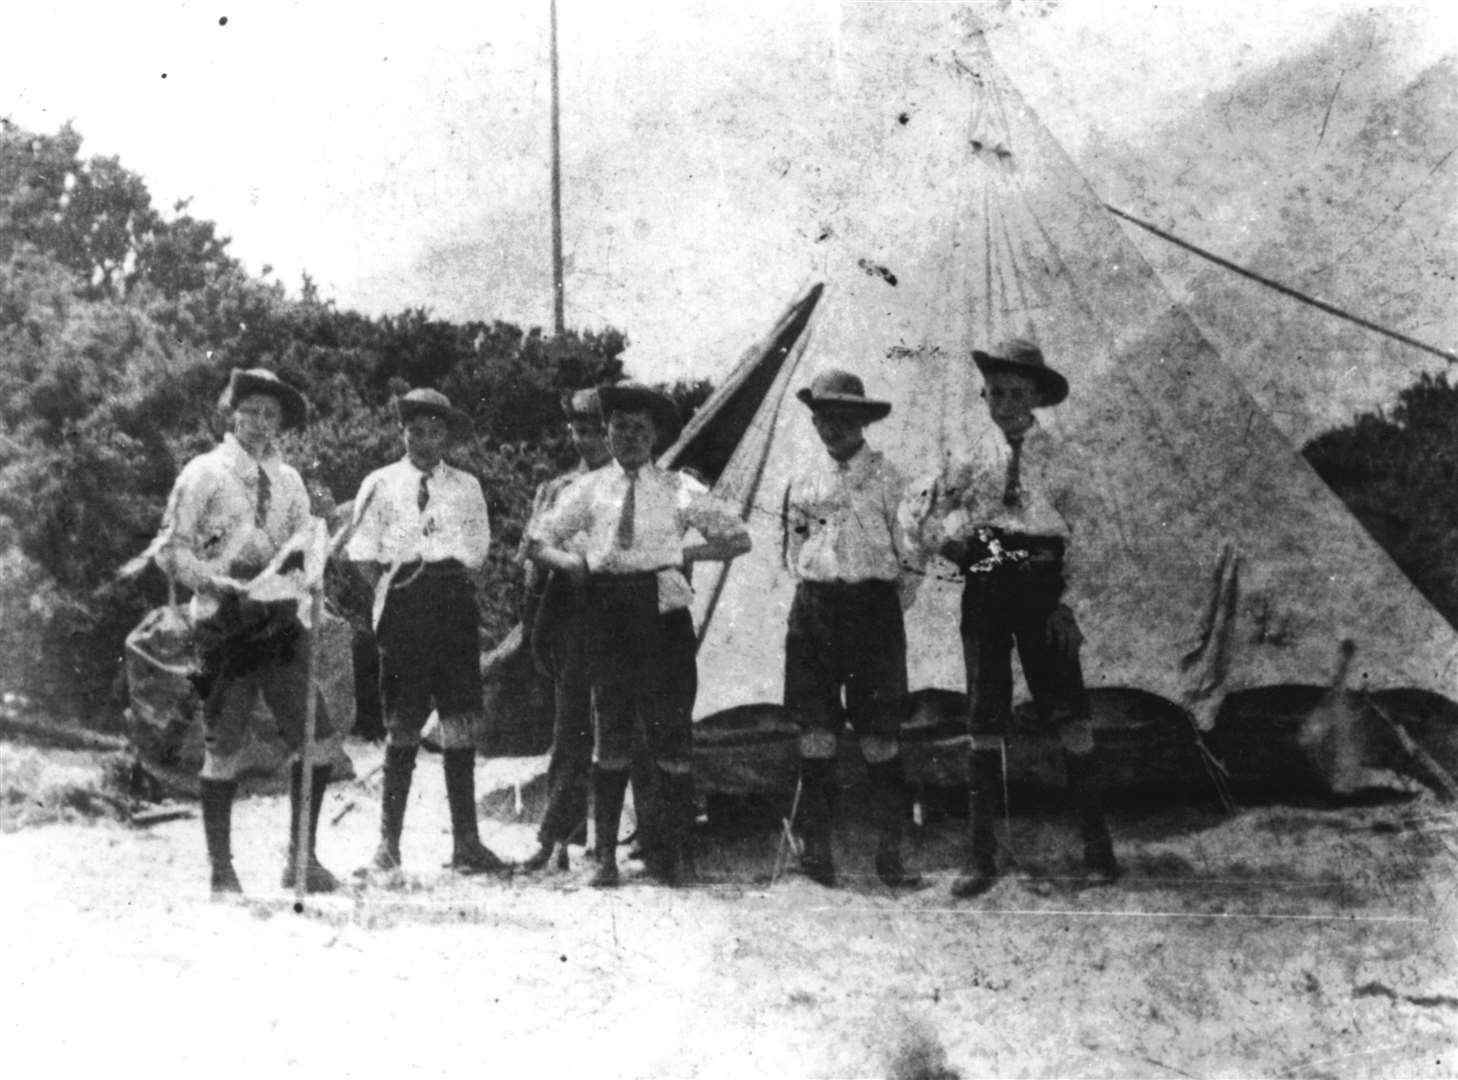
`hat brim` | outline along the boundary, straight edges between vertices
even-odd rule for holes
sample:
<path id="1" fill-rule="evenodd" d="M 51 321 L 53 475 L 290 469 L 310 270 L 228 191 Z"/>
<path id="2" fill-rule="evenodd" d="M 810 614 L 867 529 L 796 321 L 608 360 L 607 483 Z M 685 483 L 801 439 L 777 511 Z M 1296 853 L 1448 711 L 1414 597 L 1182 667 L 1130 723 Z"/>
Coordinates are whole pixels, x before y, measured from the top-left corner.
<path id="1" fill-rule="evenodd" d="M 1032 378 L 1039 390 L 1040 406 L 1053 406 L 1059 404 L 1067 398 L 1069 391 L 1068 379 L 1054 369 L 1044 366 L 1037 366 L 974 350 L 972 356 L 979 370 L 985 375 L 995 371 L 1009 371 Z"/>
<path id="2" fill-rule="evenodd" d="M 603 421 L 609 420 L 614 412 L 632 412 L 647 413 L 654 423 L 658 444 L 666 445 L 678 436 L 681 425 L 677 408 L 665 395 L 646 387 L 608 385 L 598 389 Z"/>
<path id="3" fill-rule="evenodd" d="M 449 435 L 454 440 L 465 438 L 474 433 L 474 426 L 469 416 L 459 409 L 428 403 L 396 400 L 396 411 L 399 422 L 402 426 L 417 417 L 424 416 L 439 418 L 446 422 Z"/>
<path id="4" fill-rule="evenodd" d="M 286 430 L 305 427 L 308 417 L 308 402 L 302 393 L 280 380 L 260 377 L 247 371 L 237 370 L 230 375 L 229 383 L 219 398 L 219 409 L 231 413 L 241 401 L 251 396 L 271 396 L 280 402 L 283 411 L 282 428 Z"/>
<path id="5" fill-rule="evenodd" d="M 888 402 L 856 396 L 835 394 L 815 395 L 809 387 L 798 390 L 795 397 L 813 411 L 820 409 L 830 409 L 855 413 L 863 417 L 867 422 L 878 421 L 889 415 L 893 406 Z"/>

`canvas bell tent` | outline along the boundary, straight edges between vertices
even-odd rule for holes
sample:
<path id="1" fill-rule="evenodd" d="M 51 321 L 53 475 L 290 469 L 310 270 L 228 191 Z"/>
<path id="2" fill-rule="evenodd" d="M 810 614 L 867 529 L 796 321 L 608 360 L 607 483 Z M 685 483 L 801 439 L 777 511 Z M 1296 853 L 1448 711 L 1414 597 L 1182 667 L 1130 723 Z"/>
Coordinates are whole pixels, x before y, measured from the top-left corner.
<path id="1" fill-rule="evenodd" d="M 1347 640 L 1356 645 L 1346 682 L 1353 691 L 1406 693 L 1449 708 L 1458 675 L 1458 637 L 1333 495 L 1222 362 L 996 65 L 981 34 L 972 33 L 951 50 L 865 57 L 877 77 L 859 79 L 856 56 L 841 55 L 844 139 L 855 147 L 864 184 L 841 191 L 823 247 L 824 296 L 812 295 L 806 338 L 785 356 L 717 480 L 716 490 L 742 507 L 755 549 L 726 568 L 704 566 L 698 572 L 700 721 L 782 701 L 783 633 L 794 584 L 781 561 L 780 502 L 794 469 L 824 452 L 794 391 L 828 368 L 846 368 L 863 377 L 868 395 L 893 402 L 891 417 L 868 428 L 868 440 L 913 477 L 927 476 L 964 453 L 990 424 L 970 352 L 1011 336 L 1032 339 L 1072 384 L 1069 400 L 1039 417 L 1066 445 L 1082 477 L 1068 594 L 1085 634 L 1084 668 L 1090 688 L 1150 694 L 1209 731 L 1230 696 L 1262 688 L 1331 686 Z M 935 560 L 907 617 L 911 690 L 957 694 L 965 688 L 957 625 L 960 587 L 954 567 Z M 916 88 L 914 108 L 885 94 L 897 84 Z"/>

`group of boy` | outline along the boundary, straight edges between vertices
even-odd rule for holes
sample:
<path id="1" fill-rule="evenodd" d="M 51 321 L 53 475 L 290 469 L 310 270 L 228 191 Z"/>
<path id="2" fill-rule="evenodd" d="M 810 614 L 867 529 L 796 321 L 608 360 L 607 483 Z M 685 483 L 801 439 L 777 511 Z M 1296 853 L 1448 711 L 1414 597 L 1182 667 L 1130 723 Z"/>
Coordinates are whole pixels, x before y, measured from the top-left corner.
<path id="1" fill-rule="evenodd" d="M 527 569 L 530 649 L 552 678 L 555 718 L 546 807 L 535 852 L 517 868 L 482 844 L 476 819 L 474 731 L 482 718 L 477 583 L 492 539 L 486 501 L 477 478 L 445 460 L 451 444 L 470 435 L 470 419 L 437 390 L 415 388 L 395 402 L 405 455 L 366 477 L 354 502 L 345 553 L 371 587 L 386 734 L 379 844 L 368 870 L 398 875 L 405 813 L 423 728 L 437 714 L 453 838 L 450 866 L 462 874 L 500 874 L 566 864 L 566 847 L 591 810 L 595 840 L 591 885 L 610 888 L 621 881 L 616 853 L 626 792 L 632 785 L 645 873 L 666 885 L 696 882 L 692 715 L 697 685 L 691 578 L 693 563 L 731 561 L 751 549 L 745 522 L 694 475 L 654 464 L 679 424 L 674 402 L 649 387 L 627 381 L 565 395 L 562 404 L 578 466 L 538 489 L 518 557 Z M 866 428 L 892 411 L 848 371 L 825 371 L 799 392 L 825 451 L 799 469 L 782 496 L 783 558 L 797 585 L 785 637 L 784 705 L 799 727 L 800 776 L 795 815 L 805 873 L 827 887 L 838 881 L 831 843 L 840 738 L 849 724 L 867 768 L 877 876 L 892 889 L 918 886 L 899 851 L 909 804 L 899 736 L 908 689 L 904 616 L 933 555 L 952 561 L 965 578 L 961 627 L 971 714 L 969 856 L 952 893 L 970 898 L 992 887 L 998 872 L 993 824 L 1002 758 L 999 749 L 1011 719 L 1011 647 L 1016 644 L 1037 711 L 1058 728 L 1082 827 L 1085 863 L 1093 879 L 1111 881 L 1118 872 L 1102 810 L 1076 620 L 1061 598 L 1074 495 L 1055 441 L 1032 414 L 1065 398 L 1068 384 L 1027 341 L 973 353 L 995 428 L 971 458 L 913 486 L 865 438 Z M 231 426 L 220 444 L 182 469 L 165 513 L 158 562 L 194 594 L 192 615 L 204 643 L 202 812 L 214 896 L 241 893 L 231 854 L 230 819 L 243 745 L 260 695 L 295 752 L 305 750 L 310 638 L 288 609 L 250 600 L 247 584 L 308 521 L 310 499 L 299 474 L 279 457 L 278 436 L 307 421 L 304 396 L 266 369 L 234 370 L 218 404 Z M 303 764 L 292 765 L 290 852 L 282 885 L 322 893 L 338 887 L 313 850 L 337 725 L 316 698 L 310 800 L 303 799 Z"/>

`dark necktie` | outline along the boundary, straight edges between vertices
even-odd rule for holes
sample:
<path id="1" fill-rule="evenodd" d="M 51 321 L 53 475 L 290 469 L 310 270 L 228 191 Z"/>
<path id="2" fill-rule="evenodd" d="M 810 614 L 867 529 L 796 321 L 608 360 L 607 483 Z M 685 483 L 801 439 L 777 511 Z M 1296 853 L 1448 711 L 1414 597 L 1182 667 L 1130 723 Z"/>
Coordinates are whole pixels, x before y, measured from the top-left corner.
<path id="1" fill-rule="evenodd" d="M 428 504 L 430 497 L 427 474 L 422 474 L 417 497 L 417 505 L 420 512 L 424 512 Z"/>
<path id="2" fill-rule="evenodd" d="M 618 523 L 616 541 L 618 548 L 626 550 L 632 547 L 634 537 L 635 521 L 635 497 L 637 473 L 629 473 L 627 490 L 623 501 L 621 514 Z"/>
<path id="3" fill-rule="evenodd" d="M 1008 460 L 1003 499 L 1005 507 L 1014 508 L 1021 506 L 1022 493 L 1020 472 L 1023 436 L 1008 436 L 1011 452 Z"/>
<path id="4" fill-rule="evenodd" d="M 271 500 L 271 487 L 268 475 L 260 464 L 257 474 L 257 497 L 255 509 L 255 522 L 257 527 L 262 528 L 266 526 L 267 518 Z"/>

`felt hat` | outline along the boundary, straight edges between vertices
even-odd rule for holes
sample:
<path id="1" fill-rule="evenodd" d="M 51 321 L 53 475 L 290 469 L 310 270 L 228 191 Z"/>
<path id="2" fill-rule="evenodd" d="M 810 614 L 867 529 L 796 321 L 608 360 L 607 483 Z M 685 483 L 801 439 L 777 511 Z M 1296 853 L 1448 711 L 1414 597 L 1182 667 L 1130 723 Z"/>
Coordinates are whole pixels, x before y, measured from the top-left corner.
<path id="1" fill-rule="evenodd" d="M 460 439 L 470 434 L 474 428 L 467 414 L 453 406 L 445 394 L 431 388 L 415 388 L 395 400 L 396 412 L 402 426 L 414 417 L 425 416 L 440 418 L 446 421 L 451 438 Z"/>
<path id="2" fill-rule="evenodd" d="M 218 409 L 231 414 L 240 402 L 250 396 L 259 395 L 272 396 L 281 403 L 283 414 L 282 428 L 287 429 L 303 427 L 308 417 L 308 402 L 300 392 L 284 382 L 273 372 L 262 368 L 240 369 L 230 371 L 229 382 L 218 399 Z"/>
<path id="3" fill-rule="evenodd" d="M 630 381 L 601 386 L 597 391 L 604 419 L 610 419 L 613 412 L 647 412 L 654 422 L 658 444 L 665 444 L 676 436 L 680 427 L 680 421 L 677 407 L 666 395 L 646 385 Z"/>
<path id="4" fill-rule="evenodd" d="M 797 398 L 812 410 L 830 408 L 858 413 L 868 422 L 881 420 L 893 410 L 889 402 L 866 398 L 863 381 L 854 374 L 833 368 L 816 376 L 809 387 L 802 388 L 797 393 Z"/>
<path id="5" fill-rule="evenodd" d="M 1014 338 L 1003 341 L 989 351 L 974 350 L 972 354 L 974 361 L 984 376 L 994 371 L 1011 371 L 1030 376 L 1038 388 L 1041 406 L 1056 406 L 1067 397 L 1069 390 L 1067 379 L 1060 373 L 1048 366 L 1039 347 L 1028 340 Z"/>

